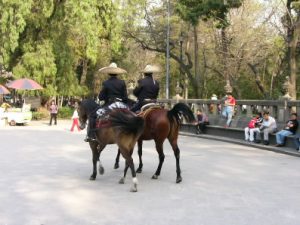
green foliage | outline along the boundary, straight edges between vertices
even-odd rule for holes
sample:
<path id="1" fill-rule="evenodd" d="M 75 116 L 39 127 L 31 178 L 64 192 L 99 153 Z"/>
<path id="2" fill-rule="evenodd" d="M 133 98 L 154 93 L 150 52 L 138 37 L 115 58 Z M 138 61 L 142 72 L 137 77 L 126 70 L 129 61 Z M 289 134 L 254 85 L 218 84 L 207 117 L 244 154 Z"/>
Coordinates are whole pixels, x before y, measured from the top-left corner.
<path id="1" fill-rule="evenodd" d="M 231 8 L 237 8 L 241 6 L 243 0 L 226 0 L 228 1 L 220 0 L 179 0 L 177 4 L 177 10 L 181 17 L 186 21 L 190 23 L 194 26 L 198 25 L 199 21 L 199 19 L 208 20 L 206 19 L 212 18 L 216 20 L 220 23 L 220 26 L 227 26 L 228 22 L 226 18 L 226 15 Z"/>
<path id="2" fill-rule="evenodd" d="M 72 117 L 74 109 L 69 107 L 61 107 L 60 109 L 59 107 L 58 114 L 58 118 L 69 119 Z"/>
<path id="3" fill-rule="evenodd" d="M 48 40 L 44 40 L 42 44 L 37 44 L 35 50 L 31 52 L 29 51 L 24 54 L 18 64 L 14 67 L 13 72 L 16 78 L 20 78 L 25 77 L 33 79 L 45 87 L 45 92 L 44 90 L 43 95 L 48 96 L 53 96 L 56 94 L 55 87 L 55 78 L 57 71 L 55 60 L 55 56 L 53 50 L 52 43 Z"/>
<path id="4" fill-rule="evenodd" d="M 44 99 L 54 96 L 81 96 L 96 95 L 99 90 L 102 81 L 108 77 L 97 74 L 98 69 L 114 61 L 129 71 L 122 79 L 135 81 L 142 75 L 138 72 L 147 64 L 160 64 L 161 68 L 165 68 L 166 28 L 166 1 L 134 0 L 70 0 L 66 1 L 40 0 L 0 0 L 0 63 L 6 70 L 13 71 L 15 78 L 25 77 L 32 78 L 41 84 L 45 89 L 40 92 L 25 92 L 29 95 L 40 93 Z M 192 27 L 198 28 L 199 60 L 199 73 L 203 82 L 202 92 L 204 97 L 209 98 L 212 94 L 223 95 L 224 80 L 220 28 L 226 29 L 227 46 L 230 54 L 227 61 L 235 92 L 239 92 L 241 98 L 264 98 L 257 86 L 257 78 L 249 68 L 248 63 L 256 66 L 258 76 L 267 93 L 273 98 L 277 98 L 281 93 L 283 78 L 290 73 L 287 60 L 288 48 L 285 38 L 278 34 L 277 28 L 272 27 L 272 22 L 282 22 L 285 28 L 289 25 L 288 20 L 290 15 L 285 13 L 285 8 L 279 10 L 262 9 L 266 1 L 256 0 L 171 0 L 171 9 L 178 13 L 171 12 L 171 35 L 170 39 L 171 53 L 178 57 L 180 56 L 180 34 L 184 34 L 182 38 L 184 63 L 190 67 L 189 97 L 193 98 L 197 93 L 193 85 L 195 80 L 193 76 L 195 64 L 194 59 L 193 38 Z M 178 62 L 171 60 L 170 95 L 174 95 L 177 82 L 184 80 L 180 75 Z M 300 0 L 287 0 L 281 3 L 285 6 L 286 2 L 290 2 L 292 9 L 292 19 L 295 23 L 300 9 Z M 165 87 L 165 71 L 157 75 L 161 85 L 160 95 L 164 97 Z M 73 110 L 62 108 L 60 114 L 65 118 L 70 118 Z M 45 113 L 36 112 L 33 117 L 38 118 L 45 116 Z M 271 11 L 276 14 L 276 19 L 269 18 L 267 14 Z M 186 52 L 190 55 L 192 64 L 188 64 Z M 255 12 L 260 10 L 265 12 L 258 17 Z M 5 78 L 0 78 L 0 83 L 6 83 Z M 129 39 L 128 33 L 137 39 Z M 145 49 L 155 49 L 150 53 Z M 298 65 L 300 52 L 298 52 Z"/>
<path id="5" fill-rule="evenodd" d="M 45 118 L 43 113 L 41 112 L 32 112 L 32 119 L 35 120 L 41 120 Z"/>
<path id="6" fill-rule="evenodd" d="M 114 57 L 121 58 L 121 52 L 124 51 L 122 35 L 122 19 L 116 12 L 119 6 L 117 2 L 113 4 L 111 0 L 70 0 L 66 1 L 38 0 L 21 1 L 15 0 L 0 0 L 0 63 L 6 68 L 14 72 L 15 77 L 26 77 L 31 78 L 43 85 L 44 89 L 41 93 L 46 97 L 61 95 L 69 96 L 72 95 L 87 95 L 92 89 L 86 81 L 87 74 L 93 74 L 100 68 L 95 65 L 103 64 L 111 61 Z M 103 55 L 103 48 L 110 49 L 109 54 Z"/>
<path id="7" fill-rule="evenodd" d="M 32 112 L 32 119 L 35 120 L 40 120 L 49 118 L 49 112 L 46 108 L 42 107 L 40 108 L 36 111 Z"/>
<path id="8" fill-rule="evenodd" d="M 33 2 L 32 0 L 25 1 L 19 0 L 1 0 L 0 3 L 0 63 L 5 65 L 8 64 L 11 59 L 12 55 L 15 50 L 19 45 L 19 39 L 20 35 L 24 30 L 26 26 L 26 17 L 30 14 L 30 10 L 32 6 Z"/>

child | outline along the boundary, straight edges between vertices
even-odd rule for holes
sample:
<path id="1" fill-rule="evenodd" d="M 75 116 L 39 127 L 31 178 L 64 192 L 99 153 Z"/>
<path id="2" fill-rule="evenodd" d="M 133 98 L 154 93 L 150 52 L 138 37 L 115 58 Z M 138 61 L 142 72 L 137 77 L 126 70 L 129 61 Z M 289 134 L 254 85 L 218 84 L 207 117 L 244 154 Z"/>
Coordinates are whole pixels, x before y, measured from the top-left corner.
<path id="1" fill-rule="evenodd" d="M 79 124 L 79 120 L 78 111 L 76 106 L 75 104 L 75 109 L 73 113 L 72 119 L 73 119 L 72 127 L 71 128 L 71 132 L 75 131 L 74 130 L 74 128 L 76 125 L 79 132 L 80 130 Z"/>
<path id="2" fill-rule="evenodd" d="M 262 122 L 262 118 L 261 113 L 257 113 L 250 121 L 248 124 L 248 125 L 245 129 L 245 141 L 249 141 L 252 142 L 254 141 L 254 132 L 250 132 L 258 126 L 258 124 Z"/>

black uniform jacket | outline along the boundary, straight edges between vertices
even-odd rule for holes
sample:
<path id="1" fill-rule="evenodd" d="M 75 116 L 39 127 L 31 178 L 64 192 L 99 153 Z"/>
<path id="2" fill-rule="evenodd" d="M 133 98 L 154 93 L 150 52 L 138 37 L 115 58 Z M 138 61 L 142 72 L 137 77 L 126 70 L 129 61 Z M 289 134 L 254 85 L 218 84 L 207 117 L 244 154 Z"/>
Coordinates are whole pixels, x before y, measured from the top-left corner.
<path id="1" fill-rule="evenodd" d="M 99 94 L 99 100 L 102 101 L 102 100 L 105 101 L 105 104 L 109 104 L 113 102 L 118 99 L 120 99 L 124 102 L 126 102 L 128 97 L 127 95 L 127 91 L 125 82 L 124 81 L 119 79 L 115 76 L 111 76 L 108 80 L 104 81 L 103 84 L 102 89 Z"/>
<path id="2" fill-rule="evenodd" d="M 147 76 L 144 78 L 139 80 L 138 82 L 138 86 L 134 89 L 133 93 L 138 99 L 141 102 L 146 99 L 157 99 L 159 91 L 159 84 L 158 82 L 154 80 L 152 76 Z"/>

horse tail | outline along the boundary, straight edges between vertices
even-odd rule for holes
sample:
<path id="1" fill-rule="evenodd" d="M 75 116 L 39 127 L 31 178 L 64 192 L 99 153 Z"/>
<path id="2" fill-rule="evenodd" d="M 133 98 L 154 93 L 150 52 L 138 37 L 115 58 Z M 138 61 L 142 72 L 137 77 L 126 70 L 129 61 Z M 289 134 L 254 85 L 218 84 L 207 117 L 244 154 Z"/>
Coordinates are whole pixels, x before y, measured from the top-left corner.
<path id="1" fill-rule="evenodd" d="M 186 121 L 190 123 L 195 121 L 195 119 L 194 115 L 192 111 L 186 104 L 182 103 L 176 103 L 172 109 L 168 111 L 167 115 L 170 122 L 172 126 L 176 123 L 178 127 L 181 122 L 181 118 L 184 117 Z"/>
<path id="2" fill-rule="evenodd" d="M 167 112 L 167 116 L 170 122 L 171 127 L 170 130 L 169 137 L 173 137 L 174 138 L 178 136 L 179 126 L 181 123 L 181 118 L 183 117 L 185 118 L 187 122 L 193 122 L 196 120 L 192 111 L 186 104 L 182 103 L 176 103 L 173 108 Z"/>
<path id="3" fill-rule="evenodd" d="M 124 132 L 130 133 L 133 134 L 140 134 L 143 132 L 144 124 L 144 120 L 142 117 L 136 116 L 131 112 L 123 111 L 120 111 L 110 114 L 110 120 L 113 127 L 118 127 Z"/>

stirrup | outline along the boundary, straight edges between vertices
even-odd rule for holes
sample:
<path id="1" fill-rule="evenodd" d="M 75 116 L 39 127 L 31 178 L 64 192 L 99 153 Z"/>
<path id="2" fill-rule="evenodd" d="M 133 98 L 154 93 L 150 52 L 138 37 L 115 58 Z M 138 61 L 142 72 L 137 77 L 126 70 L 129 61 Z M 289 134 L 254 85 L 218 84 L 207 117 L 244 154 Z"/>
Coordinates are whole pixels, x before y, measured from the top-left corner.
<path id="1" fill-rule="evenodd" d="M 86 142 L 91 142 L 96 141 L 96 139 L 92 138 L 87 136 L 84 140 Z"/>

